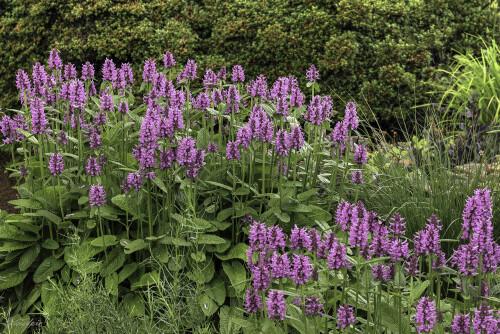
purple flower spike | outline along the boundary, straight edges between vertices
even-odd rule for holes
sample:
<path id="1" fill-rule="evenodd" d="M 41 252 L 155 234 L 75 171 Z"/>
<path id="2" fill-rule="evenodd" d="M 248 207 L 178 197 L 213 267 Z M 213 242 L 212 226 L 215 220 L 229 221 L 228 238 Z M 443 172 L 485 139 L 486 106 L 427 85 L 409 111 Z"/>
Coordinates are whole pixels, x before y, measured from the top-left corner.
<path id="1" fill-rule="evenodd" d="M 358 184 L 362 184 L 364 183 L 363 178 L 362 172 L 361 170 L 357 170 L 352 173 L 352 182 Z"/>
<path id="2" fill-rule="evenodd" d="M 44 108 L 41 100 L 37 98 L 32 100 L 30 105 L 32 118 L 31 121 L 32 126 L 32 130 L 34 134 L 44 134 L 47 130 L 47 126 L 48 122 L 45 116 Z"/>
<path id="3" fill-rule="evenodd" d="M 49 68 L 54 69 L 61 69 L 63 65 L 61 59 L 60 59 L 58 51 L 55 49 L 53 49 L 50 53 L 48 64 L 49 64 Z"/>
<path id="4" fill-rule="evenodd" d="M 105 205 L 106 201 L 105 193 L 104 189 L 101 185 L 97 184 L 99 185 L 92 185 L 90 188 L 89 196 L 90 206 L 92 207 L 97 206 L 99 207 Z"/>
<path id="5" fill-rule="evenodd" d="M 451 326 L 452 330 L 453 333 L 458 334 L 469 334 L 470 332 L 470 314 L 468 313 L 464 315 L 460 314 L 456 314 L 455 318 L 454 318 Z"/>
<path id="6" fill-rule="evenodd" d="M 390 229 L 391 233 L 395 236 L 402 236 L 405 234 L 406 224 L 404 221 L 404 219 L 399 213 L 395 213 L 393 217 L 390 220 Z"/>
<path id="7" fill-rule="evenodd" d="M 356 148 L 354 156 L 354 162 L 361 165 L 365 165 L 367 161 L 367 150 L 365 146 L 364 145 L 360 145 L 356 147 Z"/>
<path id="8" fill-rule="evenodd" d="M 92 157 L 90 156 L 87 162 L 86 169 L 86 171 L 89 175 L 94 176 L 101 175 L 102 173 L 101 165 L 98 157 Z"/>
<path id="9" fill-rule="evenodd" d="M 271 257 L 271 273 L 273 278 L 283 278 L 290 277 L 290 263 L 287 252 L 286 254 L 280 255 L 275 251 Z"/>
<path id="10" fill-rule="evenodd" d="M 265 224 L 260 222 L 254 221 L 250 227 L 249 231 L 249 235 L 250 247 L 254 250 L 263 250 L 266 248 L 267 244 L 267 230 Z"/>
<path id="11" fill-rule="evenodd" d="M 146 82 L 153 82 L 153 81 L 156 76 L 157 71 L 156 70 L 156 65 L 153 59 L 147 59 L 145 62 L 143 70 L 143 81 Z"/>
<path id="12" fill-rule="evenodd" d="M 319 79 L 319 73 L 314 65 L 311 65 L 311 66 L 307 72 L 306 73 L 306 77 L 310 82 L 314 82 Z"/>
<path id="13" fill-rule="evenodd" d="M 310 251 L 312 250 L 311 244 L 311 240 L 307 229 L 304 227 L 301 229 L 299 229 L 296 224 L 293 230 L 292 228 L 290 239 L 291 244 L 291 248 L 299 249 L 304 248 Z"/>
<path id="14" fill-rule="evenodd" d="M 354 130 L 359 126 L 359 122 L 356 109 L 356 106 L 354 102 L 348 102 L 346 108 L 345 116 L 344 121 L 350 130 Z"/>
<path id="15" fill-rule="evenodd" d="M 298 150 L 304 145 L 304 139 L 302 131 L 300 126 L 293 126 L 290 134 L 290 138 L 291 148 Z"/>
<path id="16" fill-rule="evenodd" d="M 56 176 L 62 173 L 64 169 L 64 165 L 63 156 L 59 153 L 54 153 L 56 154 L 52 154 L 49 160 L 49 169 L 51 173 L 55 176 Z"/>
<path id="17" fill-rule="evenodd" d="M 164 67 L 167 69 L 169 69 L 175 66 L 176 62 L 176 61 L 174 58 L 172 53 L 168 51 L 163 55 Z"/>
<path id="18" fill-rule="evenodd" d="M 226 158 L 229 160 L 240 160 L 241 158 L 241 152 L 239 147 L 239 142 L 237 141 L 231 142 L 233 141 L 229 141 L 227 146 L 226 153 Z"/>
<path id="19" fill-rule="evenodd" d="M 337 315 L 337 327 L 340 327 L 345 328 L 349 326 L 354 323 L 355 323 L 356 319 L 354 317 L 354 308 L 350 306 L 347 304 L 344 305 L 339 307 Z"/>
<path id="20" fill-rule="evenodd" d="M 293 267 L 291 276 L 293 280 L 296 284 L 305 284 L 308 280 L 311 275 L 312 266 L 311 265 L 308 256 L 304 255 L 293 254 Z"/>
<path id="21" fill-rule="evenodd" d="M 278 318 L 283 321 L 286 314 L 286 308 L 284 296 L 283 291 L 273 290 L 269 292 L 269 293 L 266 305 L 268 313 L 268 318 Z"/>
<path id="22" fill-rule="evenodd" d="M 101 111 L 104 111 L 109 110 L 110 112 L 113 111 L 114 105 L 113 98 L 111 95 L 107 94 L 103 94 L 100 99 L 101 105 Z"/>
<path id="23" fill-rule="evenodd" d="M 313 296 L 305 299 L 305 309 L 306 315 L 321 316 L 323 315 L 323 307 L 324 303 L 320 303 L 320 298 Z"/>
<path id="24" fill-rule="evenodd" d="M 258 290 L 254 289 L 250 289 L 252 290 L 247 290 L 245 296 L 245 306 L 244 308 L 246 312 L 257 313 L 258 310 L 262 310 L 263 306 Z"/>
<path id="25" fill-rule="evenodd" d="M 420 333 L 424 332 L 427 333 L 431 331 L 434 327 L 436 323 L 437 314 L 435 305 L 435 301 L 430 301 L 428 297 L 422 297 L 419 301 L 417 307 L 416 320 L 417 328 L 417 332 Z"/>
<path id="26" fill-rule="evenodd" d="M 490 308 L 486 301 L 483 301 L 481 305 L 480 305 L 475 313 L 474 318 L 472 322 L 473 328 L 476 333 L 498 333 L 498 325 L 496 320 L 493 316 L 494 310 Z"/>
<path id="27" fill-rule="evenodd" d="M 235 82 L 243 82 L 245 81 L 245 77 L 243 69 L 241 65 L 236 65 L 233 67 L 232 76 L 232 81 Z"/>
<path id="28" fill-rule="evenodd" d="M 77 75 L 76 68 L 72 63 L 69 63 L 65 65 L 64 70 L 64 76 L 66 81 L 73 80 L 71 79 L 76 79 Z"/>
<path id="29" fill-rule="evenodd" d="M 338 270 L 344 268 L 348 267 L 349 269 L 350 265 L 347 260 L 347 251 L 345 245 L 339 242 L 335 239 L 336 240 L 330 249 L 330 251 L 327 256 L 328 260 L 328 265 L 331 270 Z"/>
<path id="30" fill-rule="evenodd" d="M 94 67 L 91 63 L 87 61 L 86 63 L 82 65 L 82 80 L 85 81 L 89 81 L 93 79 L 95 75 Z"/>
<path id="31" fill-rule="evenodd" d="M 282 230 L 279 226 L 275 225 L 268 228 L 267 235 L 267 243 L 270 249 L 277 250 L 281 249 L 282 250 L 284 249 L 286 244 L 285 237 L 285 236 Z"/>
<path id="32" fill-rule="evenodd" d="M 289 133 L 281 129 L 276 133 L 275 144 L 275 150 L 276 154 L 281 156 L 283 157 L 288 156 L 291 146 L 291 142 L 289 137 Z"/>

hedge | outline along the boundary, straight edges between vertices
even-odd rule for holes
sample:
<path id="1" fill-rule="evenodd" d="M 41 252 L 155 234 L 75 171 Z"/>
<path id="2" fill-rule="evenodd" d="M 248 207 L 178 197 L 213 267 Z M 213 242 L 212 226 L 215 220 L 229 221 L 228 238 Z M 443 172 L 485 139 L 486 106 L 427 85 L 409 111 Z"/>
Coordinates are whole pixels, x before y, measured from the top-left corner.
<path id="1" fill-rule="evenodd" d="M 51 49 L 58 48 L 63 60 L 78 65 L 88 60 L 100 67 L 107 56 L 118 62 L 130 62 L 138 74 L 146 57 L 160 60 L 163 52 L 170 50 L 181 64 L 193 58 L 198 62 L 200 78 L 206 68 L 242 64 L 248 77 L 252 78 L 263 72 L 271 81 L 279 76 L 294 74 L 305 88 L 305 71 L 313 62 L 320 69 L 323 92 L 334 95 L 337 100 L 356 100 L 359 105 L 369 108 L 382 120 L 389 120 L 409 112 L 413 106 L 429 102 L 430 97 L 427 93 L 436 79 L 436 68 L 446 66 L 456 52 L 478 51 L 481 44 L 474 36 L 492 39 L 498 34 L 496 9 L 486 0 L 237 0 L 230 1 L 213 0 L 88 1 L 4 0 L 0 6 L 0 107 L 16 107 L 15 74 L 17 68 L 29 70 L 36 61 L 45 62 Z"/>

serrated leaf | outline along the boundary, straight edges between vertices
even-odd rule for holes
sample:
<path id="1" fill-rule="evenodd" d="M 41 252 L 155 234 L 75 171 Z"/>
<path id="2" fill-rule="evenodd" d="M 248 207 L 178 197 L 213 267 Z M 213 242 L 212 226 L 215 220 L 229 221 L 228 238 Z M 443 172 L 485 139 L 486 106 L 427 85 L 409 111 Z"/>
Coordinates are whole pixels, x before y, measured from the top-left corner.
<path id="1" fill-rule="evenodd" d="M 233 190 L 233 188 L 227 185 L 222 184 L 217 182 L 211 181 L 206 181 L 206 183 L 222 188 L 228 190 L 232 192 Z"/>
<path id="2" fill-rule="evenodd" d="M 17 227 L 10 225 L 5 224 L 1 226 L 0 227 L 0 239 L 17 240 L 15 241 L 31 242 L 36 241 L 39 239 L 37 237 L 26 234 L 24 231 L 20 231 Z"/>
<path id="3" fill-rule="evenodd" d="M 42 248 L 46 249 L 55 250 L 59 248 L 59 246 L 58 242 L 52 239 L 47 239 L 41 244 Z"/>
<path id="4" fill-rule="evenodd" d="M 116 247 L 108 254 L 106 259 L 102 265 L 101 270 L 100 272 L 102 277 L 105 277 L 115 272 L 120 268 L 121 268 L 125 261 L 125 255 L 121 248 Z"/>
<path id="5" fill-rule="evenodd" d="M 38 201 L 33 199 L 15 199 L 17 200 L 12 200 L 7 203 L 14 205 L 17 208 L 24 208 L 31 209 L 35 210 L 40 209 L 44 206 Z"/>
<path id="6" fill-rule="evenodd" d="M 197 236 L 197 243 L 200 244 L 204 244 L 215 245 L 222 244 L 226 243 L 226 240 L 218 236 L 209 234 L 202 234 Z"/>
<path id="7" fill-rule="evenodd" d="M 222 263 L 224 272 L 226 273 L 230 280 L 233 288 L 238 292 L 242 292 L 245 288 L 246 275 L 246 271 L 243 265 L 238 261 L 233 261 L 230 263 L 224 262 Z"/>
<path id="8" fill-rule="evenodd" d="M 103 235 L 92 240 L 90 244 L 95 247 L 106 247 L 113 246 L 117 244 L 116 236 L 112 235 Z"/>
<path id="9" fill-rule="evenodd" d="M 28 271 L 19 271 L 17 267 L 13 267 L 1 272 L 0 273 L 0 290 L 4 290 L 18 285 L 19 284 L 24 281 L 24 280 L 28 274 Z"/>
<path id="10" fill-rule="evenodd" d="M 61 222 L 61 218 L 53 213 L 46 210 L 37 210 L 37 213 L 41 216 L 45 217 L 46 218 L 50 221 L 56 224 L 58 224 Z"/>
<path id="11" fill-rule="evenodd" d="M 124 245 L 125 249 L 124 253 L 126 254 L 130 254 L 148 247 L 149 243 L 146 242 L 142 239 L 138 239 L 133 241 L 128 241 L 124 240 L 119 244 Z"/>
<path id="12" fill-rule="evenodd" d="M 198 131 L 197 136 L 196 144 L 198 148 L 206 149 L 206 148 L 208 145 L 210 139 L 210 135 L 207 129 L 205 128 L 203 128 Z"/>
<path id="13" fill-rule="evenodd" d="M 132 291 L 142 287 L 144 287 L 159 283 L 160 277 L 159 279 L 159 274 L 157 271 L 153 271 L 153 272 L 146 273 L 142 275 L 139 281 L 132 284 L 131 289 Z"/>
<path id="14" fill-rule="evenodd" d="M 426 289 L 429 285 L 430 283 L 431 282 L 427 280 L 425 281 L 424 281 L 420 284 L 416 286 L 415 285 L 415 281 L 414 284 L 412 292 L 412 302 L 420 297 L 421 295 Z"/>
<path id="15" fill-rule="evenodd" d="M 130 317 L 140 317 L 144 316 L 145 312 L 145 307 L 143 298 L 139 295 L 134 293 L 128 293 L 124 298 L 122 303 L 125 308 L 128 312 Z"/>
<path id="16" fill-rule="evenodd" d="M 226 297 L 226 289 L 225 284 L 221 277 L 220 276 L 216 276 L 208 285 L 207 283 L 207 293 L 219 306 L 224 304 Z"/>
<path id="17" fill-rule="evenodd" d="M 281 221 L 286 223 L 290 222 L 290 216 L 285 212 L 279 211 L 281 212 L 274 212 L 274 213 Z"/>
<path id="18" fill-rule="evenodd" d="M 35 244 L 25 251 L 19 260 L 19 271 L 23 271 L 27 270 L 36 259 L 38 255 L 40 252 L 40 246 L 39 244 Z"/>
<path id="19" fill-rule="evenodd" d="M 206 260 L 206 257 L 204 252 L 199 251 L 195 253 L 191 253 L 190 255 L 193 260 L 197 262 L 202 262 Z"/>
<path id="20" fill-rule="evenodd" d="M 9 252 L 13 251 L 27 248 L 33 245 L 35 243 L 33 242 L 28 242 L 30 243 L 12 240 L 5 240 L 0 242 L 0 251 L 5 252 Z"/>
<path id="21" fill-rule="evenodd" d="M 215 301 L 211 299 L 207 293 L 203 293 L 200 297 L 199 300 L 199 304 L 204 314 L 208 317 L 212 315 L 217 311 L 218 307 Z"/>
<path id="22" fill-rule="evenodd" d="M 140 206 L 137 200 L 136 196 L 132 196 L 124 194 L 120 194 L 113 197 L 111 200 L 112 203 L 117 206 L 124 211 L 136 216 L 140 214 Z"/>
<path id="23" fill-rule="evenodd" d="M 64 261 L 60 259 L 57 259 L 52 256 L 51 256 L 47 258 L 37 267 L 37 268 L 34 274 L 33 275 L 33 281 L 36 283 L 40 283 L 46 280 L 53 275 L 54 271 L 58 270 L 64 265 Z"/>
<path id="24" fill-rule="evenodd" d="M 244 187 L 240 187 L 234 191 L 233 194 L 233 195 L 237 196 L 242 195 L 248 195 L 250 192 L 250 190 Z"/>
<path id="25" fill-rule="evenodd" d="M 109 294 L 116 296 L 118 296 L 118 276 L 116 272 L 114 272 L 108 276 L 105 277 L 105 287 Z"/>

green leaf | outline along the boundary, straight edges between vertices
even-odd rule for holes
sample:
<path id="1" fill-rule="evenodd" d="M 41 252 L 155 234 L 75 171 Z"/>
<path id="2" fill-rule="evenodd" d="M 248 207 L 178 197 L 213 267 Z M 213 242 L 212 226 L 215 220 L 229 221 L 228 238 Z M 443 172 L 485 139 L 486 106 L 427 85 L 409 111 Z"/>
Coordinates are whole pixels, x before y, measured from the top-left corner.
<path id="1" fill-rule="evenodd" d="M 78 203 L 79 205 L 83 205 L 87 203 L 89 201 L 89 197 L 87 196 L 83 196 L 78 199 Z"/>
<path id="2" fill-rule="evenodd" d="M 226 297 L 226 289 L 225 284 L 223 280 L 220 276 L 216 276 L 208 285 L 207 283 L 207 293 L 210 297 L 212 299 L 217 302 L 219 306 L 224 304 Z"/>
<path id="3" fill-rule="evenodd" d="M 19 271 L 23 271 L 27 270 L 36 259 L 38 255 L 40 252 L 40 246 L 39 244 L 35 244 L 25 251 L 22 255 L 19 260 Z"/>
<path id="4" fill-rule="evenodd" d="M 24 314 L 27 312 L 31 305 L 33 305 L 39 297 L 40 298 L 42 290 L 40 286 L 35 286 L 31 291 L 27 298 L 23 301 L 21 313 Z"/>
<path id="5" fill-rule="evenodd" d="M 207 234 L 202 234 L 198 236 L 197 239 L 198 244 L 206 244 L 215 245 L 222 244 L 226 243 L 226 240 L 222 238 L 215 235 Z"/>
<path id="6" fill-rule="evenodd" d="M 41 244 L 42 248 L 46 249 L 55 250 L 59 248 L 59 246 L 58 242 L 52 239 L 47 239 Z"/>
<path id="7" fill-rule="evenodd" d="M 129 213 L 137 217 L 140 213 L 140 203 L 137 202 L 137 198 L 136 196 L 132 196 L 125 194 L 121 194 L 113 197 L 111 200 L 112 203 L 117 206 L 124 211 Z"/>
<path id="8" fill-rule="evenodd" d="M 190 255 L 193 260 L 199 263 L 205 261 L 206 259 L 205 253 L 201 251 L 199 251 L 195 253 L 191 253 Z"/>
<path id="9" fill-rule="evenodd" d="M 233 215 L 235 213 L 235 209 L 232 207 L 223 210 L 219 212 L 216 219 L 218 220 L 216 221 L 222 222 Z"/>
<path id="10" fill-rule="evenodd" d="M 215 301 L 211 299 L 207 293 L 203 293 L 200 297 L 199 300 L 199 304 L 203 312 L 207 317 L 211 316 L 217 311 L 218 307 L 218 306 Z"/>
<path id="11" fill-rule="evenodd" d="M 168 193 L 168 190 L 165 185 L 162 179 L 156 177 L 152 179 L 153 183 L 161 189 L 164 193 Z"/>
<path id="12" fill-rule="evenodd" d="M 105 287 L 109 294 L 116 296 L 118 296 L 118 276 L 116 272 L 114 272 L 110 275 L 105 277 Z"/>
<path id="13" fill-rule="evenodd" d="M 216 256 L 221 260 L 226 261 L 232 259 L 240 259 L 244 261 L 248 260 L 247 259 L 247 255 L 248 249 L 249 246 L 244 243 L 239 243 L 230 249 L 228 253 L 223 255 L 215 253 Z"/>
<path id="14" fill-rule="evenodd" d="M 234 191 L 233 194 L 233 195 L 237 196 L 242 195 L 248 195 L 250 192 L 250 190 L 244 187 L 240 187 Z"/>
<path id="15" fill-rule="evenodd" d="M 34 243 L 35 242 L 25 243 L 27 242 L 15 241 L 8 240 L 4 241 L 0 241 L 0 251 L 3 252 L 9 252 L 13 251 L 27 248 L 33 245 Z"/>
<path id="16" fill-rule="evenodd" d="M 282 222 L 286 223 L 290 222 L 290 216 L 285 212 L 274 212 L 274 213 Z"/>
<path id="17" fill-rule="evenodd" d="M 159 240 L 159 243 L 162 244 L 172 245 L 179 246 L 185 246 L 183 247 L 191 246 L 191 243 L 185 240 L 180 237 L 174 237 L 168 236 Z"/>
<path id="18" fill-rule="evenodd" d="M 56 224 L 56 225 L 60 223 L 61 222 L 61 218 L 53 213 L 46 210 L 38 210 L 37 213 L 41 216 L 45 217 L 46 218 L 50 221 Z"/>
<path id="19" fill-rule="evenodd" d="M 30 316 L 27 314 L 23 316 L 19 315 L 21 314 L 17 314 L 6 320 L 11 324 L 11 328 L 8 332 L 9 334 L 23 334 L 27 332 L 29 332 L 31 321 Z M 7 333 L 7 332 L 6 330 L 5 333 Z"/>
<path id="20" fill-rule="evenodd" d="M 44 281 L 53 275 L 53 272 L 58 270 L 64 265 L 64 261 L 61 259 L 57 259 L 52 256 L 50 256 L 45 259 L 38 267 L 33 275 L 33 281 L 36 283 L 40 283 Z"/>
<path id="21" fill-rule="evenodd" d="M 386 303 L 382 302 L 380 306 L 384 312 L 381 312 L 381 321 L 384 326 L 389 330 L 394 333 L 402 333 L 400 334 L 408 333 L 408 320 L 397 311 L 397 309 Z M 398 327 L 398 321 L 399 317 L 401 320 L 401 328 Z"/>
<path id="22" fill-rule="evenodd" d="M 205 128 L 203 128 L 199 130 L 197 134 L 197 139 L 196 144 L 198 148 L 206 149 L 206 148 L 208 145 L 210 139 L 210 135 L 207 129 Z"/>
<path id="23" fill-rule="evenodd" d="M 224 272 L 226 273 L 231 282 L 232 286 L 236 291 L 241 292 L 245 289 L 246 275 L 246 271 L 243 265 L 238 261 L 233 261 L 230 263 L 224 262 L 222 263 Z"/>
<path id="24" fill-rule="evenodd" d="M 125 255 L 122 249 L 116 247 L 112 249 L 112 250 L 108 255 L 101 268 L 101 272 L 100 272 L 102 277 L 105 277 L 117 271 L 124 264 L 125 260 Z"/>
<path id="25" fill-rule="evenodd" d="M 217 182 L 211 181 L 206 181 L 206 183 L 222 188 L 230 191 L 231 193 L 233 190 L 233 188 L 227 185 L 222 184 Z"/>
<path id="26" fill-rule="evenodd" d="M 430 282 L 431 281 L 425 280 L 427 281 L 423 281 L 422 283 L 415 286 L 415 281 L 414 284 L 412 292 L 412 302 L 420 297 L 421 295 L 426 289 L 429 286 Z"/>
<path id="27" fill-rule="evenodd" d="M 24 280 L 28 274 L 28 271 L 19 271 L 17 267 L 12 267 L 4 271 L 0 272 L 0 290 L 4 290 L 18 285 L 19 284 L 24 281 Z"/>
<path id="28" fill-rule="evenodd" d="M 31 209 L 35 210 L 40 209 L 44 206 L 39 201 L 32 199 L 15 199 L 17 200 L 12 200 L 7 203 L 14 205 L 17 208 L 24 208 Z"/>
<path id="29" fill-rule="evenodd" d="M 160 277 L 159 279 L 159 274 L 156 270 L 152 272 L 146 273 L 142 275 L 139 281 L 134 283 L 130 286 L 132 291 L 142 287 L 144 287 L 159 283 Z"/>
<path id="30" fill-rule="evenodd" d="M 104 247 L 113 246 L 117 244 L 116 236 L 112 235 L 104 235 L 94 239 L 91 241 L 91 245 L 95 247 Z"/>
<path id="31" fill-rule="evenodd" d="M 306 201 L 311 197 L 317 194 L 317 193 L 319 189 L 315 188 L 313 188 L 297 195 L 297 200 L 301 202 L 305 202 Z"/>
<path id="32" fill-rule="evenodd" d="M 125 308 L 128 312 L 130 317 L 140 317 L 144 316 L 145 312 L 145 306 L 143 298 L 138 294 L 132 293 L 128 293 L 123 299 L 122 303 Z"/>
<path id="33" fill-rule="evenodd" d="M 118 275 L 118 284 L 120 284 L 121 283 L 136 271 L 138 267 L 138 264 L 135 262 L 128 264 L 122 269 Z"/>
<path id="34" fill-rule="evenodd" d="M 125 249 L 124 253 L 126 254 L 130 254 L 148 247 L 149 243 L 146 242 L 142 239 L 136 239 L 138 240 L 131 241 L 121 240 L 123 241 L 119 244 L 124 245 Z"/>
<path id="35" fill-rule="evenodd" d="M 19 241 L 28 242 L 37 241 L 38 239 L 37 237 L 26 234 L 24 231 L 20 231 L 17 227 L 11 225 L 5 224 L 0 226 L 0 239 L 6 239 Z"/>

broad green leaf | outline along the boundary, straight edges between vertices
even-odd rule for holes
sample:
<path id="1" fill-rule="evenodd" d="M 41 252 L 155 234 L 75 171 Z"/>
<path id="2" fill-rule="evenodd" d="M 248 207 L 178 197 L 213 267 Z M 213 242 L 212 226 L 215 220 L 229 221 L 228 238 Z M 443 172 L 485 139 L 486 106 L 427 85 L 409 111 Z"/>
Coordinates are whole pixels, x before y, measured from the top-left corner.
<path id="1" fill-rule="evenodd" d="M 153 271 L 153 272 L 146 273 L 142 276 L 141 277 L 139 281 L 132 284 L 131 289 L 132 291 L 142 287 L 144 287 L 158 283 L 160 279 L 159 277 L 159 273 L 157 271 Z"/>
<path id="2" fill-rule="evenodd" d="M 114 272 L 110 275 L 105 277 L 105 287 L 109 294 L 111 294 L 115 296 L 118 296 L 118 276 L 116 272 Z"/>
<path id="3" fill-rule="evenodd" d="M 17 267 L 12 267 L 8 269 L 1 272 L 0 273 L 0 290 L 4 290 L 18 285 L 19 284 L 24 281 L 24 280 L 28 274 L 28 271 L 19 271 Z"/>
<path id="4" fill-rule="evenodd" d="M 235 209 L 233 207 L 222 210 L 218 213 L 217 217 L 217 221 L 222 222 L 226 220 L 226 219 L 230 217 L 235 213 Z"/>
<path id="5" fill-rule="evenodd" d="M 412 292 L 412 302 L 420 297 L 421 295 L 426 289 L 429 285 L 430 283 L 431 282 L 427 280 L 417 285 L 416 285 L 415 281 L 413 284 L 414 284 Z"/>
<path id="6" fill-rule="evenodd" d="M 58 224 L 61 222 L 61 218 L 53 213 L 46 210 L 37 210 L 37 213 L 41 216 L 45 217 L 46 218 L 50 221 L 56 224 Z"/>
<path id="7" fill-rule="evenodd" d="M 227 254 L 219 254 L 215 253 L 216 256 L 220 259 L 224 261 L 226 261 L 232 259 L 241 259 L 245 261 L 247 261 L 247 256 L 248 248 L 249 246 L 244 243 L 240 243 L 231 248 Z"/>
<path id="8" fill-rule="evenodd" d="M 384 312 L 381 312 L 381 321 L 384 326 L 393 333 L 402 333 L 400 334 L 408 333 L 408 319 L 404 316 L 400 314 L 394 307 L 386 303 L 382 302 L 380 306 Z M 398 321 L 399 317 L 401 320 L 401 327 L 398 326 Z"/>
<path id="9" fill-rule="evenodd" d="M 233 188 L 227 185 L 222 184 L 217 182 L 211 181 L 206 181 L 206 183 L 222 188 L 227 190 L 231 192 L 233 191 Z"/>
<path id="10" fill-rule="evenodd" d="M 169 192 L 161 178 L 156 177 L 152 179 L 153 183 L 159 187 L 164 193 L 168 193 Z"/>
<path id="11" fill-rule="evenodd" d="M 42 290 L 40 286 L 35 286 L 31 291 L 27 298 L 23 301 L 21 313 L 25 314 L 32 305 L 40 298 Z"/>
<path id="12" fill-rule="evenodd" d="M 206 244 L 215 245 L 222 244 L 226 243 L 226 240 L 222 238 L 215 235 L 207 234 L 202 234 L 197 236 L 197 243 L 200 244 Z"/>
<path id="13" fill-rule="evenodd" d="M 24 208 L 31 209 L 35 210 L 40 209 L 43 207 L 42 203 L 34 199 L 15 199 L 17 200 L 13 200 L 9 201 L 9 204 L 11 204 L 18 208 Z"/>
<path id="14" fill-rule="evenodd" d="M 248 195 L 250 192 L 250 190 L 244 187 L 241 187 L 237 189 L 233 192 L 233 195 L 237 196 L 242 195 Z"/>
<path id="15" fill-rule="evenodd" d="M 274 212 L 274 213 L 278 218 L 279 219 L 283 222 L 287 223 L 290 222 L 290 216 L 285 212 Z"/>
<path id="16" fill-rule="evenodd" d="M 58 242 L 52 239 L 47 239 L 41 244 L 42 248 L 46 249 L 55 250 L 59 248 L 59 246 Z"/>
<path id="17" fill-rule="evenodd" d="M 117 206 L 121 209 L 135 216 L 139 215 L 140 213 L 140 209 L 141 205 L 139 204 L 137 200 L 137 196 L 134 196 L 125 194 L 121 194 L 113 197 L 111 200 L 112 203 Z"/>
<path id="18" fill-rule="evenodd" d="M 207 317 L 211 316 L 217 311 L 218 307 L 218 306 L 214 300 L 210 298 L 208 294 L 204 293 L 200 296 L 199 300 L 199 304 L 203 312 Z"/>
<path id="19" fill-rule="evenodd" d="M 38 237 L 33 236 L 25 233 L 25 232 L 20 230 L 16 227 L 11 225 L 5 224 L 4 224 L 0 226 L 0 239 L 17 240 L 15 241 L 30 242 L 37 241 Z"/>
<path id="20" fill-rule="evenodd" d="M 112 235 L 104 235 L 94 239 L 91 241 L 91 245 L 97 247 L 104 247 L 113 246 L 117 244 L 116 236 Z"/>
<path id="21" fill-rule="evenodd" d="M 135 272 L 138 267 L 138 263 L 134 262 L 124 266 L 124 267 L 120 272 L 118 275 L 118 284 L 122 283 L 122 282 Z"/>
<path id="22" fill-rule="evenodd" d="M 183 247 L 191 246 L 191 243 L 179 237 L 179 238 L 168 236 L 159 240 L 160 245 L 161 244 L 165 244 L 179 246 L 185 246 Z"/>
<path id="23" fill-rule="evenodd" d="M 199 251 L 195 253 L 191 253 L 190 255 L 193 260 L 197 262 L 202 262 L 206 260 L 206 257 L 204 252 Z"/>
<path id="24" fill-rule="evenodd" d="M 100 272 L 102 277 L 105 277 L 115 272 L 120 268 L 121 268 L 125 261 L 125 255 L 123 251 L 123 250 L 118 247 L 114 247 L 111 252 L 107 254 L 107 258 L 106 259 L 103 263 L 101 268 L 101 272 Z"/>
<path id="25" fill-rule="evenodd" d="M 246 271 L 242 263 L 238 261 L 232 261 L 231 263 L 223 262 L 222 264 L 224 271 L 230 279 L 232 286 L 236 291 L 241 292 L 245 289 Z"/>
<path id="26" fill-rule="evenodd" d="M 142 239 L 138 239 L 133 241 L 129 241 L 123 240 L 120 244 L 125 247 L 125 249 L 124 253 L 126 254 L 130 254 L 148 247 L 150 245 Z"/>
<path id="27" fill-rule="evenodd" d="M 226 289 L 225 284 L 221 277 L 220 276 L 216 276 L 210 283 L 206 285 L 207 289 L 207 293 L 210 297 L 212 299 L 217 302 L 219 306 L 224 304 L 226 297 Z"/>
<path id="28" fill-rule="evenodd" d="M 206 148 L 208 145 L 210 139 L 210 135 L 207 129 L 205 128 L 203 128 L 199 130 L 197 134 L 197 139 L 196 144 L 198 148 L 206 149 Z"/>
<path id="29" fill-rule="evenodd" d="M 145 307 L 143 298 L 138 294 L 130 292 L 123 299 L 123 304 L 125 308 L 128 312 L 130 317 L 140 317 L 144 316 L 145 312 Z"/>
<path id="30" fill-rule="evenodd" d="M 48 278 L 52 276 L 54 272 L 58 270 L 64 265 L 64 261 L 60 259 L 57 259 L 51 256 L 46 258 L 45 259 L 38 267 L 33 275 L 33 281 L 36 283 L 40 283 L 44 281 Z"/>
<path id="31" fill-rule="evenodd" d="M 29 332 L 31 321 L 30 316 L 27 314 L 23 316 L 20 315 L 22 314 L 16 314 L 7 320 L 11 323 L 11 327 L 8 332 L 10 334 L 23 334 L 27 332 L 28 331 Z M 4 332 L 7 333 L 7 331 Z"/>
<path id="32" fill-rule="evenodd" d="M 33 242 L 25 242 L 10 240 L 3 240 L 5 241 L 0 241 L 0 251 L 3 252 L 9 252 L 13 251 L 27 248 L 33 245 L 35 243 Z"/>
<path id="33" fill-rule="evenodd" d="M 19 271 L 23 271 L 27 270 L 36 259 L 38 255 L 40 252 L 40 246 L 39 244 L 35 244 L 25 251 L 19 260 Z"/>

